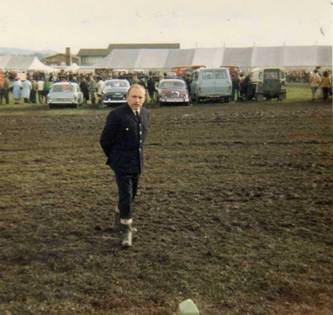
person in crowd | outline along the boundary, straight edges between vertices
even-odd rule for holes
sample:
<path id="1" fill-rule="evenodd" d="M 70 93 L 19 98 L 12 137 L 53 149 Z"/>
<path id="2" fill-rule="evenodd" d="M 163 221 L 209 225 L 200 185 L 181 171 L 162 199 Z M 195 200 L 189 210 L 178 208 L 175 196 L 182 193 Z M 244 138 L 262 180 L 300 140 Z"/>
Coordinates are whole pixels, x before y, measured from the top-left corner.
<path id="1" fill-rule="evenodd" d="M 149 72 L 149 77 L 147 83 L 147 87 L 150 100 L 151 103 L 154 103 L 156 99 L 155 100 L 156 90 L 155 83 L 154 79 L 151 72 L 150 74 Z"/>
<path id="2" fill-rule="evenodd" d="M 22 86 L 22 96 L 24 100 L 24 103 L 29 103 L 30 101 L 30 95 L 32 86 L 31 82 L 27 77 L 27 79 L 23 81 Z"/>
<path id="3" fill-rule="evenodd" d="M 95 80 L 93 76 L 91 76 L 89 82 L 89 89 L 91 104 L 95 105 L 96 101 L 96 97 L 95 94 L 97 89 L 97 85 Z"/>
<path id="4" fill-rule="evenodd" d="M 50 78 L 45 80 L 44 82 L 43 89 L 43 95 L 44 103 L 47 104 L 48 95 L 50 91 L 52 83 L 51 84 L 52 80 L 51 82 L 51 76 Z"/>
<path id="5" fill-rule="evenodd" d="M 232 77 L 232 100 L 234 101 L 238 101 L 240 97 L 240 80 L 237 72 L 235 70 L 232 74 L 231 79 Z"/>
<path id="6" fill-rule="evenodd" d="M 87 82 L 85 78 L 83 78 L 79 85 L 81 90 L 82 91 L 84 100 L 84 104 L 88 104 L 87 103 L 89 99 L 89 87 Z"/>
<path id="7" fill-rule="evenodd" d="M 320 85 L 322 90 L 323 99 L 326 100 L 328 98 L 332 83 L 330 79 L 328 71 L 324 71 L 323 74 Z"/>
<path id="8" fill-rule="evenodd" d="M 6 104 L 8 105 L 9 103 L 9 98 L 10 82 L 7 76 L 5 76 L 3 81 L 2 86 L 0 93 L 0 104 L 2 104 L 4 99 Z"/>
<path id="9" fill-rule="evenodd" d="M 189 96 L 189 97 L 191 101 L 191 89 L 192 77 L 190 73 L 187 73 L 185 77 L 185 81 Z"/>
<path id="10" fill-rule="evenodd" d="M 247 98 L 247 93 L 248 77 L 245 77 L 244 73 L 241 72 L 239 75 L 239 79 L 240 93 L 240 99 L 242 100 L 246 100 Z"/>
<path id="11" fill-rule="evenodd" d="M 139 78 L 139 82 L 137 82 L 145 88 L 145 90 L 147 90 L 147 86 L 146 77 L 143 75 L 142 74 Z"/>
<path id="12" fill-rule="evenodd" d="M 316 68 L 310 76 L 310 84 L 312 95 L 312 100 L 313 102 L 316 98 L 316 95 L 317 91 L 320 86 L 321 82 L 321 78 L 319 74 L 317 69 Z"/>
<path id="13" fill-rule="evenodd" d="M 98 104 L 100 104 L 101 105 L 103 101 L 103 91 L 105 83 L 104 82 L 102 78 L 103 77 L 99 77 L 97 80 L 97 90 Z"/>
<path id="14" fill-rule="evenodd" d="M 37 90 L 38 100 L 39 104 L 43 104 L 44 102 L 44 79 L 43 81 L 41 77 L 40 77 L 38 81 L 37 82 Z"/>
<path id="15" fill-rule="evenodd" d="M 19 104 L 21 99 L 21 92 L 22 84 L 21 80 L 17 77 L 16 77 L 13 84 L 13 89 L 12 94 L 13 92 L 14 102 L 15 104 Z"/>
<path id="16" fill-rule="evenodd" d="M 141 84 L 137 74 L 135 73 L 136 74 L 132 74 L 132 77 L 130 81 L 130 84 Z"/>
<path id="17" fill-rule="evenodd" d="M 118 189 L 118 203 L 115 212 L 116 225 L 122 233 L 122 247 L 128 247 L 132 245 L 133 202 L 137 193 L 139 177 L 143 170 L 143 145 L 148 132 L 149 124 L 149 111 L 143 107 L 145 100 L 146 91 L 140 84 L 133 84 L 128 91 L 127 100 L 127 104 L 118 107 L 110 112 L 107 118 L 106 124 L 100 138 L 100 143 L 107 159 L 107 163 L 114 172 Z"/>
<path id="18" fill-rule="evenodd" d="M 4 83 L 4 76 L 1 71 L 0 69 L 0 104 L 2 104 L 2 100 L 4 97 L 4 87 L 3 89 Z"/>
<path id="19" fill-rule="evenodd" d="M 36 102 L 37 88 L 38 88 L 37 83 L 35 80 L 32 80 L 31 85 L 30 100 L 31 103 L 36 104 Z"/>

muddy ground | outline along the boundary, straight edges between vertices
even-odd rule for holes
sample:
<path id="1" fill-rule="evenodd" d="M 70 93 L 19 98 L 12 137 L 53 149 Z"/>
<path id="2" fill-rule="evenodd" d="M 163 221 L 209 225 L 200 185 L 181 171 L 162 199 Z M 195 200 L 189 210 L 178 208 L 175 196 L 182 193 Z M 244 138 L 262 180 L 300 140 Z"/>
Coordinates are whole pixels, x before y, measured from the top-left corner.
<path id="1" fill-rule="evenodd" d="M 146 163 L 136 204 L 135 223 L 138 230 L 134 240 L 134 247 L 128 250 L 119 249 L 118 236 L 112 229 L 112 211 L 116 202 L 116 188 L 112 174 L 108 168 L 98 142 L 108 109 L 69 109 L 49 110 L 43 107 L 15 108 L 0 111 L 0 314 L 13 315 L 31 314 L 120 315 L 173 315 L 179 302 L 187 298 L 193 298 L 203 315 L 238 314 L 333 314 L 333 194 L 332 113 L 330 104 L 304 102 L 303 103 L 265 103 L 203 104 L 191 107 L 152 108 L 151 132 L 146 144 Z"/>

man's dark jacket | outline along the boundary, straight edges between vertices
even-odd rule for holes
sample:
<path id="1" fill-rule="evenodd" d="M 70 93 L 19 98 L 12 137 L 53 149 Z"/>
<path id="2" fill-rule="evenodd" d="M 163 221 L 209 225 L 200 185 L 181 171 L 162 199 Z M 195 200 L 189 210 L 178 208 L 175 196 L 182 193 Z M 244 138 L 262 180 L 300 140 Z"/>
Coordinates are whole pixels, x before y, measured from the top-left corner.
<path id="1" fill-rule="evenodd" d="M 143 144 L 147 135 L 149 124 L 149 111 L 145 108 L 140 108 L 140 117 L 138 120 L 137 118 L 128 104 L 126 104 L 118 107 L 110 112 L 107 118 L 106 124 L 100 138 L 100 143 L 107 158 L 107 164 L 117 173 L 130 174 L 141 173 L 143 169 Z"/>

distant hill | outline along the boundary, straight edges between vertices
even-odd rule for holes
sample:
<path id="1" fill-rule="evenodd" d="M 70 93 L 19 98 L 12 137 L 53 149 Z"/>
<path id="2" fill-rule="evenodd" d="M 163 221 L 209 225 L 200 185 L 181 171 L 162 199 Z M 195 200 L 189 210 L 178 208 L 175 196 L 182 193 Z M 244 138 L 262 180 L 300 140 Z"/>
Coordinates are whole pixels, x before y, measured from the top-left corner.
<path id="1" fill-rule="evenodd" d="M 0 47 L 0 55 L 30 55 L 37 56 L 40 58 L 46 57 L 58 53 L 55 51 L 49 50 L 45 50 L 37 51 L 24 49 L 16 48 L 12 48 Z"/>

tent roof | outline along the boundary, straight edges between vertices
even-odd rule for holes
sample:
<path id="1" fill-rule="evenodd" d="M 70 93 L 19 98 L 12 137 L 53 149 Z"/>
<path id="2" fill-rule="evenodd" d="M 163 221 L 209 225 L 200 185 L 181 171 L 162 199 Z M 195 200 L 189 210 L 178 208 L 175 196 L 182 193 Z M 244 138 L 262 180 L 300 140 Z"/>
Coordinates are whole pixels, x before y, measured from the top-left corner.
<path id="1" fill-rule="evenodd" d="M 199 49 L 195 49 L 192 61 L 192 65 L 197 66 L 206 65 L 204 66 L 211 67 L 218 67 L 222 65 L 224 54 L 224 48 L 197 48 Z"/>
<path id="2" fill-rule="evenodd" d="M 332 66 L 332 46 L 277 46 L 275 47 L 256 47 L 234 48 L 208 48 L 186 49 L 115 49 L 106 57 L 95 65 L 95 68 L 124 69 L 151 69 L 156 68 L 163 69 L 169 69 L 174 67 L 195 66 L 201 65 L 209 67 L 232 66 L 247 67 L 247 68 L 272 66 L 277 67 L 311 67 L 319 65 L 326 66 Z"/>
<path id="3" fill-rule="evenodd" d="M 139 52 L 138 51 L 138 56 L 136 60 L 136 63 L 135 68 L 148 69 L 160 68 L 160 66 L 164 64 L 167 57 L 169 53 L 169 49 L 144 49 Z"/>
<path id="4" fill-rule="evenodd" d="M 52 68 L 44 64 L 35 56 L 1 56 L 0 59 L 0 67 L 1 67 L 6 70 L 23 71 L 33 70 L 42 71 L 48 71 L 52 70 Z"/>
<path id="5" fill-rule="evenodd" d="M 12 56 L 7 55 L 5 56 L 0 56 L 0 69 L 6 69 L 6 67 L 11 57 Z"/>

